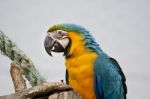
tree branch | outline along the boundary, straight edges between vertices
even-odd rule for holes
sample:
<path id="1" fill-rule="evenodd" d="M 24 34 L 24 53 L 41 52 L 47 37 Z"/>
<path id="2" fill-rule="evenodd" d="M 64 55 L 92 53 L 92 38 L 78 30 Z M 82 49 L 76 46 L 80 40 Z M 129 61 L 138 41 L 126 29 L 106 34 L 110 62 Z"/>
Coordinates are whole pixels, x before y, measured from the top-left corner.
<path id="1" fill-rule="evenodd" d="M 24 78 L 22 77 L 22 73 L 18 65 L 13 62 L 11 64 L 10 72 L 11 76 L 14 86 L 15 92 L 18 92 L 23 90 L 27 88 Z"/>
<path id="2" fill-rule="evenodd" d="M 4 96 L 0 96 L 0 99 L 82 99 L 78 94 L 72 91 L 71 92 L 72 88 L 70 86 L 60 82 L 56 82 L 52 83 L 48 82 L 49 83 L 44 83 L 40 85 L 38 85 L 34 87 L 27 89 L 24 90 L 20 92 L 16 92 L 15 94 L 12 94 Z"/>

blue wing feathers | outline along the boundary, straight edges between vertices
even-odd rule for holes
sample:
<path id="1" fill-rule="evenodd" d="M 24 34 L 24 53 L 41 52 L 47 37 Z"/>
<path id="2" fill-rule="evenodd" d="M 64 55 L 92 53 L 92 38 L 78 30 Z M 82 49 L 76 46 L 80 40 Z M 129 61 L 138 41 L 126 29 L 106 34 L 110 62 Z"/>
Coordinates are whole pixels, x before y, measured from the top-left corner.
<path id="1" fill-rule="evenodd" d="M 121 68 L 118 63 L 115 59 L 110 57 L 109 59 L 111 60 L 114 65 L 118 68 L 118 72 L 119 72 L 122 78 L 122 82 L 124 90 L 124 95 L 125 99 L 126 99 L 127 89 L 126 82 L 126 78 Z"/>
<path id="2" fill-rule="evenodd" d="M 94 79 L 95 79 L 94 83 L 95 93 L 97 94 L 95 94 L 97 98 L 98 99 L 103 99 L 104 94 L 103 96 L 102 85 L 102 80 L 100 76 L 95 76 Z"/>
<path id="3" fill-rule="evenodd" d="M 100 53 L 100 57 L 99 55 L 95 61 L 94 66 L 94 84 L 97 84 L 95 85 L 94 85 L 96 97 L 96 99 L 126 99 L 127 88 L 125 82 L 125 77 L 119 65 L 115 59 L 111 58 L 110 58 L 104 53 Z M 104 96 L 101 96 L 102 95 Z"/>

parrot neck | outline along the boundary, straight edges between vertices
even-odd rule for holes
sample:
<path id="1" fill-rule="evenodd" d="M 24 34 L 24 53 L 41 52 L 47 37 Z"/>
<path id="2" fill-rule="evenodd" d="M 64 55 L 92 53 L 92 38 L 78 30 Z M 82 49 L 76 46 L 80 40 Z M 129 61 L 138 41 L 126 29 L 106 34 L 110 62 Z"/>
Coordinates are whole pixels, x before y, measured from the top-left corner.
<path id="1" fill-rule="evenodd" d="M 66 56 L 66 58 L 75 57 L 76 57 L 86 54 L 93 52 L 93 50 L 86 47 L 88 46 L 84 45 L 86 44 L 85 39 L 81 34 L 73 32 L 69 32 L 68 35 L 72 42 L 68 53 Z"/>

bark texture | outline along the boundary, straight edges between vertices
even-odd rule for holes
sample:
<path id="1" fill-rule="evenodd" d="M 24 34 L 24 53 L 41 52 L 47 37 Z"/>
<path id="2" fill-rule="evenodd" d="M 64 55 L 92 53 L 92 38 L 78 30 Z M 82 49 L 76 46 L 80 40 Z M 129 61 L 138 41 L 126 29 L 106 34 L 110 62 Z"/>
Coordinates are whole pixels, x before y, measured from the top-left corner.
<path id="1" fill-rule="evenodd" d="M 72 92 L 72 88 L 70 86 L 60 82 L 52 82 L 54 83 L 47 82 L 49 83 L 44 83 L 40 85 L 38 85 L 34 87 L 28 89 L 22 90 L 24 91 L 16 92 L 16 93 L 4 96 L 0 96 L 0 99 L 82 99 L 78 94 L 73 91 Z"/>
<path id="2" fill-rule="evenodd" d="M 16 62 L 12 62 L 11 65 L 10 72 L 11 76 L 14 86 L 15 92 L 18 92 L 23 90 L 27 88 L 26 83 L 22 75 L 22 71 L 21 70 L 17 64 L 14 63 Z"/>

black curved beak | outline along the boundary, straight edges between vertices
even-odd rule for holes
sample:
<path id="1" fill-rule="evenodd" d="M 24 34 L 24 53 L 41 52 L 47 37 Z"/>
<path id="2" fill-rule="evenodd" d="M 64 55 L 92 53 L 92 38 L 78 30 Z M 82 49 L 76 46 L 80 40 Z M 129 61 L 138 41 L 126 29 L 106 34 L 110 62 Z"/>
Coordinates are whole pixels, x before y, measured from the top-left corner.
<path id="1" fill-rule="evenodd" d="M 48 36 L 46 36 L 44 43 L 45 49 L 47 53 L 51 56 L 52 56 L 51 51 L 56 52 L 64 52 L 65 50 L 65 48 L 58 42 L 52 38 Z"/>

